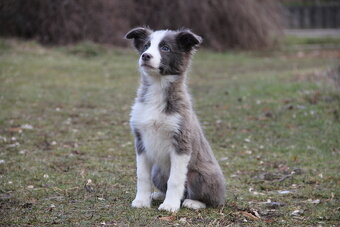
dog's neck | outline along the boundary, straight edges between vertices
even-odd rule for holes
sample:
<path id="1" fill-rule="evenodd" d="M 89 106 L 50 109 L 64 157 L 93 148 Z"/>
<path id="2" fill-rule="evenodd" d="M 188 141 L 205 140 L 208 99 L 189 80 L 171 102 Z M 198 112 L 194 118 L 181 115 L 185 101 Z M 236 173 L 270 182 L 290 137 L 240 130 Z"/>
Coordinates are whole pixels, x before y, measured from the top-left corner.
<path id="1" fill-rule="evenodd" d="M 141 84 L 138 93 L 137 101 L 144 103 L 159 105 L 164 105 L 165 112 L 175 112 L 184 111 L 183 107 L 185 106 L 185 109 L 191 108 L 190 96 L 187 90 L 186 81 L 186 75 L 162 75 L 148 74 L 144 72 L 141 72 Z"/>
<path id="2" fill-rule="evenodd" d="M 170 88 L 170 87 L 174 87 L 176 91 L 179 89 L 185 91 L 186 91 L 186 73 L 179 75 L 162 75 L 156 72 L 146 72 L 142 70 L 140 71 L 141 75 L 141 85 L 144 86 L 152 86 L 150 85 L 158 86 L 163 89 L 166 90 Z"/>

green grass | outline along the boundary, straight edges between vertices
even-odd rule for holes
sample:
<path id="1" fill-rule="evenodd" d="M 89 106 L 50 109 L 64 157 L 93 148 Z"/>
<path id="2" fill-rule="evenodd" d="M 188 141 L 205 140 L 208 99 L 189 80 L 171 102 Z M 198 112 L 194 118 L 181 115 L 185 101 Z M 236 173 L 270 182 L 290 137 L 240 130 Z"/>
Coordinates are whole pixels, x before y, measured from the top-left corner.
<path id="1" fill-rule="evenodd" d="M 291 35 L 289 36 L 288 36 L 283 39 L 283 43 L 286 45 L 326 45 L 330 45 L 339 46 L 340 44 L 340 37 L 300 37 Z"/>
<path id="2" fill-rule="evenodd" d="M 1 39 L 0 44 L 0 158 L 0 226 L 49 226 L 53 225 L 78 226 L 116 226 L 225 226 L 229 224 L 247 226 L 283 226 L 320 225 L 335 226 L 339 224 L 339 209 L 340 107 L 340 90 L 324 73 L 338 66 L 339 59 L 309 55 L 308 50 L 302 57 L 291 51 L 213 53 L 206 50 L 200 50 L 195 56 L 190 74 L 189 85 L 200 120 L 223 170 L 228 186 L 227 200 L 225 206 L 219 209 L 208 209 L 197 211 L 182 209 L 175 215 L 156 210 L 159 203 L 154 203 L 151 209 L 131 209 L 130 204 L 135 194 L 135 159 L 131 134 L 128 123 L 130 107 L 134 99 L 139 77 L 136 66 L 137 56 L 133 50 L 110 48 L 87 43 L 71 47 L 47 48 L 32 42 Z M 285 204 L 277 208 L 271 208 L 266 205 L 267 200 Z M 290 214 L 295 210 L 302 210 L 303 214 L 296 216 Z M 290 190 L 290 194 L 279 194 L 278 190 Z M 34 129 L 20 129 L 25 124 L 31 125 Z M 169 215 L 171 220 L 161 220 Z M 320 200 L 316 205 L 310 201 Z M 86 185 L 90 178 L 93 183 Z"/>

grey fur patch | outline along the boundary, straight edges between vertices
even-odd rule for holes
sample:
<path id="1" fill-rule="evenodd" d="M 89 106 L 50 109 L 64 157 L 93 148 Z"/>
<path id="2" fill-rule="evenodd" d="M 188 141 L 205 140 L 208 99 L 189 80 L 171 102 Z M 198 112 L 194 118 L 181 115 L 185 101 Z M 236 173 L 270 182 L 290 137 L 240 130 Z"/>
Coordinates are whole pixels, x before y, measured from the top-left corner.
<path id="1" fill-rule="evenodd" d="M 141 85 L 138 92 L 137 99 L 140 102 L 144 103 L 146 101 L 145 98 L 146 95 L 150 86 L 150 84 L 144 76 L 142 76 L 141 81 Z"/>
<path id="2" fill-rule="evenodd" d="M 185 72 L 188 66 L 189 58 L 190 60 L 190 55 L 185 53 L 180 50 L 178 45 L 176 41 L 176 34 L 171 33 L 167 35 L 166 35 L 160 43 L 159 46 L 161 57 L 161 61 L 159 69 L 160 69 L 160 73 L 163 75 L 180 75 Z M 169 47 L 170 51 L 166 52 L 162 51 L 162 46 L 166 46 Z"/>
<path id="3" fill-rule="evenodd" d="M 174 134 L 173 139 L 174 140 L 173 145 L 177 154 L 190 154 L 192 151 L 192 147 L 190 141 L 190 131 L 186 126 L 185 121 L 182 121 L 180 126 L 177 132 Z"/>
<path id="4" fill-rule="evenodd" d="M 141 134 L 138 129 L 135 128 L 134 130 L 135 140 L 135 149 L 137 153 L 137 154 L 141 154 L 141 153 L 145 152 L 145 148 L 143 144 Z"/>
<path id="5" fill-rule="evenodd" d="M 192 50 L 197 49 L 201 42 L 202 42 L 202 38 L 192 33 L 188 30 L 182 30 L 174 32 L 170 30 L 168 33 L 159 44 L 159 48 L 161 56 L 161 63 L 159 68 L 161 75 L 182 75 L 187 69 L 189 65 L 192 54 Z M 166 52 L 162 51 L 163 46 L 169 47 L 170 51 Z"/>
<path id="6" fill-rule="evenodd" d="M 214 207 L 219 206 L 224 204 L 226 187 L 225 189 L 225 182 L 223 174 L 218 163 L 213 154 L 209 144 L 205 138 L 202 130 L 200 127 L 195 115 L 194 116 L 194 125 L 190 126 L 197 129 L 194 133 L 191 139 L 192 150 L 191 159 L 189 163 L 188 169 L 187 180 L 187 198 L 189 199 L 198 200 L 210 206 Z"/>
<path id="7" fill-rule="evenodd" d="M 164 193 L 166 193 L 167 187 L 167 182 L 169 178 L 169 173 L 167 174 L 163 173 L 163 171 L 156 165 L 155 164 L 152 168 L 152 180 L 154 184 L 157 189 Z"/>
<path id="8" fill-rule="evenodd" d="M 181 83 L 180 79 L 177 79 L 177 81 L 173 82 L 172 81 L 169 85 L 165 90 L 165 92 L 166 100 L 165 98 L 166 104 L 164 111 L 166 114 L 170 114 L 184 112 L 186 108 L 187 109 L 186 105 L 184 101 L 183 93 L 181 90 Z"/>
<path id="9" fill-rule="evenodd" d="M 224 182 L 223 175 L 217 172 L 207 171 L 208 172 L 202 171 L 197 171 L 189 169 L 187 176 L 187 193 L 186 198 L 200 201 L 204 203 L 209 206 L 215 207 L 220 206 L 224 204 L 225 185 L 220 182 Z"/>

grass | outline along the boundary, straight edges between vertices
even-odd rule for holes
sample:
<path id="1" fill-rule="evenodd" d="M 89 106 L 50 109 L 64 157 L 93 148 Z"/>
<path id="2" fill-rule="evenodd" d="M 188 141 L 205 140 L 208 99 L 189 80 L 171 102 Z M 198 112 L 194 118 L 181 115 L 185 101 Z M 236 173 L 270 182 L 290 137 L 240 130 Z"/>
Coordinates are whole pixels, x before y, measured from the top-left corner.
<path id="1" fill-rule="evenodd" d="M 327 75 L 332 74 L 340 62 L 333 55 L 319 54 L 297 51 L 242 52 L 215 53 L 201 49 L 195 56 L 189 82 L 198 115 L 223 170 L 228 186 L 227 202 L 223 208 L 196 211 L 181 209 L 176 215 L 157 211 L 158 203 L 154 203 L 151 209 L 131 209 L 130 204 L 135 194 L 135 165 L 132 138 L 128 124 L 130 107 L 133 101 L 138 81 L 138 75 L 136 66 L 137 56 L 133 50 L 109 48 L 88 43 L 67 47 L 51 48 L 43 47 L 33 42 L 1 39 L 0 45 L 0 226 L 48 226 L 52 225 L 77 226 L 227 226 L 266 226 L 339 225 L 339 213 L 340 101 L 339 89 Z M 287 194 L 279 194 L 286 189 Z"/>
<path id="2" fill-rule="evenodd" d="M 292 35 L 291 35 L 282 40 L 285 45 L 321 45 L 328 46 L 330 45 L 335 46 L 339 46 L 340 44 L 340 37 L 300 37 Z"/>

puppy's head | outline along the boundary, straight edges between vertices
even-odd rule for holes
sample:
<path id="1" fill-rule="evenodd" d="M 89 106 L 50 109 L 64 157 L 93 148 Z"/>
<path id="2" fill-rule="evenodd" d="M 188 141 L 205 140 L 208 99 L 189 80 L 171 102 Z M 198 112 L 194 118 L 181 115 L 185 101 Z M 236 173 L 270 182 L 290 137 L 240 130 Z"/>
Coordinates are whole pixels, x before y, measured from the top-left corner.
<path id="1" fill-rule="evenodd" d="M 202 42 L 202 38 L 188 30 L 185 29 L 177 31 L 165 30 L 153 31 L 147 28 L 138 27 L 138 28 L 133 29 L 126 34 L 125 38 L 129 39 L 133 39 L 135 48 L 137 49 L 140 55 L 139 62 L 139 67 L 143 72 L 162 75 L 181 75 L 186 71 L 190 63 L 191 55 L 199 46 Z"/>

